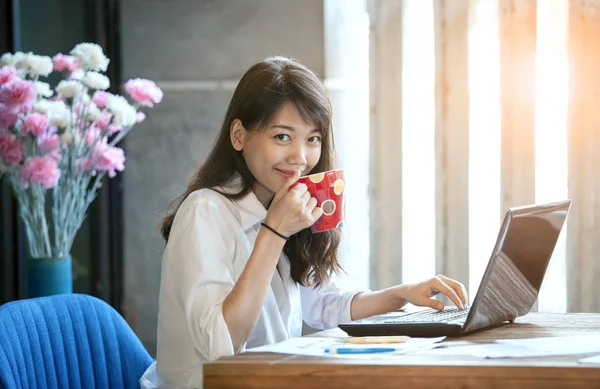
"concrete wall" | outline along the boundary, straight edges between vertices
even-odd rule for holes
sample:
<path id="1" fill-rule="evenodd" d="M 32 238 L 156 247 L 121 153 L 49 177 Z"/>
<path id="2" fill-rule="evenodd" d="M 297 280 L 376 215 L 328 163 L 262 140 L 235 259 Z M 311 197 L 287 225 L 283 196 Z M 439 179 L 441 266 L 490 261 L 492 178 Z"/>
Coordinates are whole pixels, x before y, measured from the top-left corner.
<path id="1" fill-rule="evenodd" d="M 157 310 L 161 260 L 164 243 L 157 231 L 157 224 L 172 199 L 181 193 L 191 175 L 205 159 L 217 134 L 236 82 L 250 65 L 267 56 L 278 54 L 293 56 L 322 76 L 324 72 L 323 0 L 122 0 L 123 80 L 138 77 L 153 79 L 162 87 L 165 95 L 163 102 L 150 111 L 145 122 L 133 130 L 126 140 L 126 169 L 124 173 L 125 199 L 125 316 L 151 353 L 155 353 Z"/>

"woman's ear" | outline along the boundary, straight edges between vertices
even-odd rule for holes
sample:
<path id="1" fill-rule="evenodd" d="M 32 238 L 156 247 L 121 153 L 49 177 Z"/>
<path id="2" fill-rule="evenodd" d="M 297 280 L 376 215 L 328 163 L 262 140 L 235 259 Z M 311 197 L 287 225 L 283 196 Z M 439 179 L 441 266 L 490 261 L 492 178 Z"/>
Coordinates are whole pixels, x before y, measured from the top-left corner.
<path id="1" fill-rule="evenodd" d="M 238 119 L 234 119 L 231 125 L 230 130 L 230 136 L 233 148 L 237 151 L 243 151 L 244 142 L 246 138 L 247 132 L 243 126 L 241 121 Z"/>

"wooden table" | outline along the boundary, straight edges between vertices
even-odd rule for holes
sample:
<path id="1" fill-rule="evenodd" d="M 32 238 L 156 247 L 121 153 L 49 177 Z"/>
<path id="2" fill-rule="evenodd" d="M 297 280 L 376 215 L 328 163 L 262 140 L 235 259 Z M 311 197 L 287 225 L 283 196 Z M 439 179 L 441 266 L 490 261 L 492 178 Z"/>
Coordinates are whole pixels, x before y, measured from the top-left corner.
<path id="1" fill-rule="evenodd" d="M 349 359 L 261 353 L 248 353 L 222 359 L 204 366 L 204 387 L 208 389 L 300 388 L 304 389 L 321 388 L 335 389 L 420 388 L 448 389 L 455 388 L 539 388 L 543 389 L 564 388 L 600 388 L 600 365 L 577 363 L 580 358 L 595 354 L 585 354 L 573 356 L 508 359 L 483 359 L 462 355 L 439 356 L 419 355 L 398 356 L 389 360 Z M 473 342 L 489 343 L 497 339 L 542 337 L 590 334 L 600 336 L 600 314 L 555 314 L 531 313 L 515 322 L 457 339 L 447 339 L 444 343 L 450 344 L 466 340 Z M 341 330 L 331 330 L 318 333 L 311 336 L 340 336 Z"/>

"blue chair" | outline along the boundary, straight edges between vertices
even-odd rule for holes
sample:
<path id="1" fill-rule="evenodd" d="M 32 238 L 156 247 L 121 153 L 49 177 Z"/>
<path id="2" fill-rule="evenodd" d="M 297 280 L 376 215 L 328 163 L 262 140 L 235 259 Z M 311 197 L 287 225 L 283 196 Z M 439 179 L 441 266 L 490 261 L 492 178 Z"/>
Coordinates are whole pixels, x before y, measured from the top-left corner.
<path id="1" fill-rule="evenodd" d="M 119 313 L 106 303 L 92 296 L 76 294 L 69 294 L 14 301 L 0 306 L 0 388 L 5 389 L 86 388 L 139 388 L 139 379 L 153 360 L 133 331 Z"/>

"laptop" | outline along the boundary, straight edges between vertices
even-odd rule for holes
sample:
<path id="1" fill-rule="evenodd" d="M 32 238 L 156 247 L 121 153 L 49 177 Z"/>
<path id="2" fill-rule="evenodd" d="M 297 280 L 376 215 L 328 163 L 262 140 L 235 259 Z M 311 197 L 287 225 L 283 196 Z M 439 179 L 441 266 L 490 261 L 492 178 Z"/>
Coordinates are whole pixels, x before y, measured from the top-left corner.
<path id="1" fill-rule="evenodd" d="M 428 308 L 412 312 L 398 311 L 340 324 L 339 327 L 350 336 L 370 336 L 403 335 L 414 337 L 436 337 L 440 336 L 457 337 L 475 331 L 513 321 L 518 317 L 523 316 L 530 312 L 535 303 L 550 260 L 571 205 L 570 199 L 559 202 L 510 208 L 505 215 L 491 256 L 476 295 L 471 306 L 464 310 L 453 307 L 447 307 L 442 311 Z"/>

